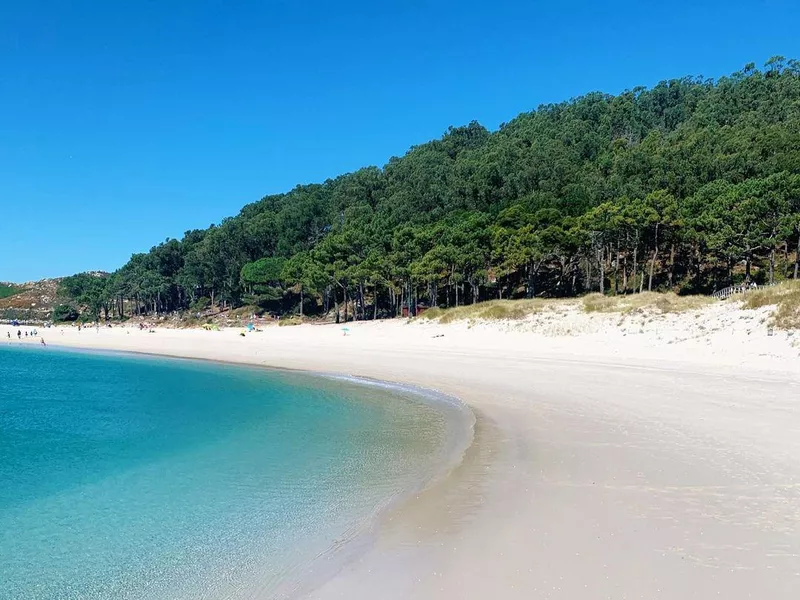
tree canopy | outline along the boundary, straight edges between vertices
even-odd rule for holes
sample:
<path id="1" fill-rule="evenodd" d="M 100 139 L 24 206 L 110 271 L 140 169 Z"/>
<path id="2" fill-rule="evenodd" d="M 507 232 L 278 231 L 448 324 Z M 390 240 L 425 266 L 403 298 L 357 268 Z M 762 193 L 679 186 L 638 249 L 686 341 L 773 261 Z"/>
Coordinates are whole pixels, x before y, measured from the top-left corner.
<path id="1" fill-rule="evenodd" d="M 286 193 L 267 196 L 207 229 L 186 232 L 181 240 L 170 239 L 143 254 L 136 254 L 96 291 L 94 282 L 83 280 L 85 291 L 66 282 L 63 288 L 96 315 L 105 310 L 121 315 L 127 302 L 139 313 L 184 310 L 201 298 L 230 307 L 249 302 L 278 312 L 344 310 L 344 318 L 374 318 L 397 315 L 406 307 L 412 315 L 419 304 L 448 306 L 494 298 L 576 295 L 591 290 L 620 294 L 652 289 L 673 289 L 680 292 L 709 292 L 743 278 L 765 281 L 797 276 L 800 241 L 800 62 L 775 56 L 760 70 L 752 66 L 717 80 L 686 77 L 610 95 L 597 92 L 523 113 L 491 132 L 476 122 L 448 129 L 441 138 L 417 146 L 381 167 L 369 167 L 317 184 L 299 186 Z"/>

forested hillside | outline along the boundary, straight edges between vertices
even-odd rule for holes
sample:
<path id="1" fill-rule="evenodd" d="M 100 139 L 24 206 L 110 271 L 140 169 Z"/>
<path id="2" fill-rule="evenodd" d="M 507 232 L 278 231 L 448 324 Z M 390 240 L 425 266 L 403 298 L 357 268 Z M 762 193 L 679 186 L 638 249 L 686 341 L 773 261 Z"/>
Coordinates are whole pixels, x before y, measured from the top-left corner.
<path id="1" fill-rule="evenodd" d="M 267 196 L 207 230 L 195 230 L 136 255 L 109 278 L 68 278 L 65 290 L 94 312 L 118 313 L 126 304 L 139 312 L 163 312 L 207 305 L 254 304 L 271 311 L 317 313 L 333 308 L 358 319 L 394 316 L 406 305 L 413 315 L 418 304 L 449 306 L 495 298 L 576 295 L 591 290 L 614 294 L 671 289 L 682 293 L 707 292 L 747 278 L 762 282 L 798 277 L 797 249 L 800 244 L 800 62 L 776 57 L 759 70 L 753 65 L 720 80 L 685 78 L 662 82 L 651 89 L 637 88 L 615 96 L 598 92 L 524 113 L 492 133 L 476 122 L 449 129 L 443 138 L 416 146 L 381 168 L 369 167 L 319 184 L 299 186 L 285 194 Z"/>

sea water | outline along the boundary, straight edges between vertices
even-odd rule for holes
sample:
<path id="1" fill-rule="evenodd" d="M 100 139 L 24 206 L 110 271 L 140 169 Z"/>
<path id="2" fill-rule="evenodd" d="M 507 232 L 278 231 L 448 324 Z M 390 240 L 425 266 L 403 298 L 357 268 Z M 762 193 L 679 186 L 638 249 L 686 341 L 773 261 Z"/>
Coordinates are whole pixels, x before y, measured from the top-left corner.
<path id="1" fill-rule="evenodd" d="M 52 348 L 0 347 L 0 599 L 227 599 L 290 597 L 308 590 L 364 545 L 377 514 L 437 472 L 463 440 L 470 421 L 462 408 L 406 390 L 288 372 L 170 359 L 60 351 Z"/>

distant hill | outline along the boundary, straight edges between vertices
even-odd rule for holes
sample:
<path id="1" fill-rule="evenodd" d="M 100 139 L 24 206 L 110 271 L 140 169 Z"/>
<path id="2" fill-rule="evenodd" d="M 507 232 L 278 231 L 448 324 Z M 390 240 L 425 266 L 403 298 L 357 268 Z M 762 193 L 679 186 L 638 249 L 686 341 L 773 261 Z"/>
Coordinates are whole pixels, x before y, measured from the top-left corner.
<path id="1" fill-rule="evenodd" d="M 21 284 L 5 283 L 0 283 L 0 319 L 48 319 L 52 313 L 53 308 L 57 302 L 57 292 L 60 278 L 55 278 Z"/>

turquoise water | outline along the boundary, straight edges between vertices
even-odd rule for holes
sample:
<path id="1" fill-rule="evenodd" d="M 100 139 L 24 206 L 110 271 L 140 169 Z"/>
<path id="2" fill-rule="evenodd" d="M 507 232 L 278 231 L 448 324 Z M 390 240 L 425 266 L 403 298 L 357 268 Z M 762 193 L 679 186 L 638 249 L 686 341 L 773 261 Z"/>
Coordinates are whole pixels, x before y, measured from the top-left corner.
<path id="1" fill-rule="evenodd" d="M 461 408 L 393 389 L 292 373 L 186 361 L 60 351 L 55 349 L 2 347 L 0 351 L 0 599 L 223 599 L 289 597 L 322 579 L 366 543 L 368 526 L 377 513 L 441 468 L 468 424 Z"/>

